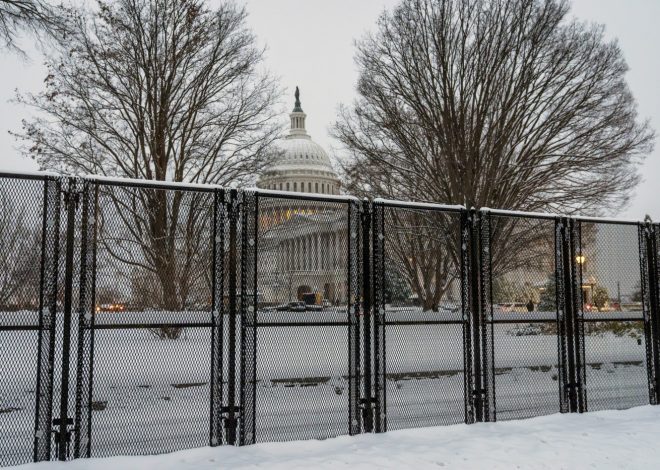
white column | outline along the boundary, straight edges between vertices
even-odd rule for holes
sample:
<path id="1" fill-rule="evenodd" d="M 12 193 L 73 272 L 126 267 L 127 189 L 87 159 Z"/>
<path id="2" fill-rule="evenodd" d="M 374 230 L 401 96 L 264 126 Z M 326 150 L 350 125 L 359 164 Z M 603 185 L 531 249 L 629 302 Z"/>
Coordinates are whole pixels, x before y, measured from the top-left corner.
<path id="1" fill-rule="evenodd" d="M 324 233 L 321 237 L 321 267 L 324 271 L 328 271 L 328 251 L 330 251 L 329 243 L 330 239 L 327 233 Z"/>
<path id="2" fill-rule="evenodd" d="M 303 237 L 303 269 L 305 270 L 309 270 L 309 258 L 310 260 L 309 251 L 309 236 L 307 235 Z"/>
<path id="3" fill-rule="evenodd" d="M 285 270 L 290 272 L 291 268 L 291 259 L 290 257 L 291 253 L 290 246 L 291 242 L 288 238 L 286 241 L 285 239 Z"/>
<path id="4" fill-rule="evenodd" d="M 308 270 L 311 270 L 310 271 L 314 269 L 314 251 L 313 235 L 309 234 L 307 238 L 309 250 L 308 248 Z"/>
<path id="5" fill-rule="evenodd" d="M 294 261 L 293 270 L 296 271 L 299 269 L 299 245 L 298 238 L 294 238 L 292 248 L 293 246 L 293 257 Z"/>
<path id="6" fill-rule="evenodd" d="M 288 238 L 287 243 L 287 270 L 292 272 L 293 268 L 293 240 Z"/>
<path id="7" fill-rule="evenodd" d="M 339 264 L 340 266 L 339 253 L 338 234 L 335 232 L 333 235 L 333 268 L 337 267 Z"/>
<path id="8" fill-rule="evenodd" d="M 296 254 L 296 269 L 301 271 L 302 267 L 302 240 L 300 237 L 296 237 L 296 249 L 295 247 Z"/>

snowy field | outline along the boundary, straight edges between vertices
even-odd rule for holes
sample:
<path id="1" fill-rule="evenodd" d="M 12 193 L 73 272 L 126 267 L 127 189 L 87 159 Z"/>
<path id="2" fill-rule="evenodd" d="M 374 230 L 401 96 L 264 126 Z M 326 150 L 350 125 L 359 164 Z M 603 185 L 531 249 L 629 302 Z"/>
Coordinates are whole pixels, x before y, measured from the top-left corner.
<path id="1" fill-rule="evenodd" d="M 187 328 L 179 340 L 161 340 L 141 329 L 96 330 L 92 426 L 92 456 L 159 453 L 202 446 L 208 444 L 209 410 L 210 331 L 206 328 Z M 256 442 L 329 438 L 348 433 L 348 382 L 347 327 L 339 324 L 330 326 L 264 327 L 258 329 Z M 462 326 L 440 325 L 387 325 L 387 422 L 389 430 L 456 424 L 464 422 Z M 499 324 L 495 326 L 496 407 L 498 421 L 558 412 L 557 337 L 551 334 L 525 334 L 525 325 Z M 630 408 L 648 403 L 644 341 L 627 335 L 621 336 L 606 333 L 586 336 L 587 388 L 589 410 Z M 0 447 L 3 459 L 16 463 L 30 461 L 34 416 L 34 373 L 36 332 L 5 332 L 2 341 L 4 366 L 0 371 L 2 389 L 0 423 Z"/>
<path id="2" fill-rule="evenodd" d="M 639 470 L 660 468 L 660 448 L 657 444 L 657 437 L 660 433 L 660 407 L 643 406 L 624 411 L 603 411 L 578 415 L 558 414 L 518 421 L 446 426 L 396 431 L 376 435 L 344 436 L 323 441 L 301 441 L 282 443 L 266 443 L 245 447 L 205 447 L 156 456 L 114 457 L 103 459 L 83 459 L 64 463 L 47 462 L 16 467 L 22 470 L 148 470 L 193 470 L 266 468 L 270 470 L 315 469 L 458 469 L 462 470 L 479 469 L 499 470 L 523 469 L 632 469 Z"/>

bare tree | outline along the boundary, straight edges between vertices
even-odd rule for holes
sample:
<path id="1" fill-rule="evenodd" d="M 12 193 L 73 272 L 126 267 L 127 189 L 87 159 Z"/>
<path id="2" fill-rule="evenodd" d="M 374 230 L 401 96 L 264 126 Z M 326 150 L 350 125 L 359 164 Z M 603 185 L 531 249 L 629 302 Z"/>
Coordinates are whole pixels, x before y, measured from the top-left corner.
<path id="1" fill-rule="evenodd" d="M 46 58 L 48 72 L 45 91 L 37 95 L 19 95 L 19 100 L 37 110 L 37 118 L 24 122 L 23 132 L 18 137 L 24 139 L 26 151 L 44 168 L 76 173 L 98 174 L 155 180 L 188 181 L 203 183 L 224 183 L 249 178 L 268 161 L 268 148 L 281 129 L 274 123 L 277 90 L 273 79 L 259 69 L 264 53 L 255 46 L 255 36 L 245 27 L 246 12 L 227 2 L 214 11 L 206 9 L 200 0 L 119 0 L 112 3 L 98 2 L 98 11 L 63 9 L 60 14 L 68 19 L 70 36 L 57 42 L 53 51 Z"/>
<path id="2" fill-rule="evenodd" d="M 27 32 L 39 38 L 45 33 L 51 34 L 56 33 L 64 34 L 63 24 L 58 20 L 53 8 L 47 1 L 41 0 L 0 0 L 0 39 L 6 48 L 22 54 L 22 51 L 17 44 L 17 35 L 21 32 Z"/>
<path id="3" fill-rule="evenodd" d="M 637 121 L 636 105 L 625 80 L 626 64 L 617 43 L 604 41 L 602 26 L 587 25 L 568 19 L 567 0 L 403 0 L 398 7 L 380 17 L 377 31 L 358 42 L 356 60 L 360 72 L 357 99 L 350 107 L 343 106 L 333 132 L 351 156 L 343 162 L 351 190 L 358 193 L 367 191 L 388 197 L 520 210 L 597 214 L 624 206 L 638 181 L 637 165 L 652 149 L 654 135 L 648 124 Z M 495 258 L 507 252 L 506 243 L 530 243 L 516 227 L 507 228 L 499 222 L 500 241 L 493 246 Z"/>
<path id="4" fill-rule="evenodd" d="M 0 188 L 0 195 L 0 246 L 0 309 L 33 309 L 38 307 L 39 301 L 41 242 L 40 228 L 38 223 L 30 223 L 29 209 L 16 204 L 15 200 L 8 195 L 5 188 Z"/>
<path id="5" fill-rule="evenodd" d="M 43 94 L 20 96 L 19 100 L 37 109 L 36 118 L 25 122 L 20 136 L 28 153 L 44 168 L 78 174 L 87 173 L 162 181 L 180 181 L 226 185 L 250 181 L 272 157 L 272 143 L 282 131 L 276 120 L 278 89 L 274 80 L 261 67 L 264 51 L 257 47 L 255 36 L 246 28 L 246 11 L 228 2 L 211 11 L 200 0 L 118 0 L 112 3 L 100 2 L 94 12 L 72 9 L 62 10 L 62 16 L 68 18 L 69 38 L 56 42 L 54 51 L 46 60 L 49 70 Z M 106 251 L 123 265 L 128 278 L 136 265 L 145 271 L 146 279 L 157 279 L 159 299 L 154 307 L 169 310 L 185 309 L 195 277 L 190 272 L 208 265 L 198 263 L 200 243 L 210 220 L 207 196 L 183 191 L 125 188 L 105 188 L 101 190 L 100 241 Z"/>
<path id="6" fill-rule="evenodd" d="M 451 287 L 453 281 L 460 276 L 459 265 L 460 251 L 457 249 L 460 225 L 460 220 L 454 215 L 411 209 L 390 209 L 385 213 L 386 228 L 385 232 L 386 254 L 385 261 L 390 269 L 401 274 L 410 288 L 417 296 L 424 311 L 438 311 L 441 303 Z"/>

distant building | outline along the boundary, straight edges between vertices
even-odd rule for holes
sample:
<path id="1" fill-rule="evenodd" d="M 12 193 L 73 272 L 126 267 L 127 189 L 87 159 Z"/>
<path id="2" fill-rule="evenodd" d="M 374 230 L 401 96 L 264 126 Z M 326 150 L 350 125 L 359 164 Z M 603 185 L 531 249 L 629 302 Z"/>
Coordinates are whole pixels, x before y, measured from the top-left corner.
<path id="1" fill-rule="evenodd" d="M 347 299 L 347 216 L 345 204 L 274 198 L 261 200 L 259 209 L 260 225 L 259 252 L 259 301 L 266 304 L 276 304 L 303 299 L 304 294 L 313 293 L 334 304 L 345 303 Z M 289 133 L 281 143 L 283 154 L 269 167 L 262 172 L 257 183 L 257 188 L 307 193 L 337 195 L 340 191 L 340 181 L 325 150 L 311 139 L 305 128 L 306 115 L 301 108 L 299 91 L 296 86 L 294 110 L 290 113 L 291 125 Z"/>
<path id="2" fill-rule="evenodd" d="M 295 105 L 293 110 L 290 114 L 291 126 L 289 133 L 286 138 L 282 140 L 280 146 L 284 152 L 282 156 L 269 167 L 262 172 L 257 183 L 257 187 L 265 189 L 324 194 L 339 194 L 340 186 L 340 181 L 331 164 L 329 157 L 323 148 L 311 139 L 305 128 L 306 115 L 301 108 L 298 89 L 296 86 Z"/>

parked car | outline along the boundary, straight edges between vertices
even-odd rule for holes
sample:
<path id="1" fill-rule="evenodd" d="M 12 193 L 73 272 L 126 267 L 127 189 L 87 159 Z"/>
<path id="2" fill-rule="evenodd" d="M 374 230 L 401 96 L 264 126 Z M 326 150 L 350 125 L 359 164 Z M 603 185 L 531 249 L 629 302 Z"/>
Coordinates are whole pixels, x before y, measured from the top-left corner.
<path id="1" fill-rule="evenodd" d="M 506 303 L 504 304 L 499 304 L 498 306 L 501 312 L 511 312 L 524 313 L 529 312 L 525 303 Z"/>
<path id="2" fill-rule="evenodd" d="M 287 304 L 281 305 L 275 308 L 278 311 L 286 311 L 299 312 L 306 311 L 307 309 L 305 302 L 299 301 L 293 301 L 295 302 L 290 302 Z"/>
<path id="3" fill-rule="evenodd" d="M 459 311 L 460 307 L 459 305 L 450 303 L 446 303 L 439 306 L 439 309 L 443 311 L 449 311 L 447 312 L 455 313 Z"/>

